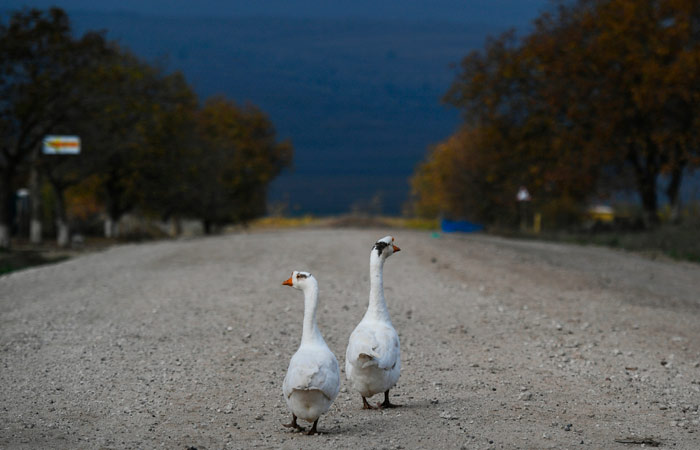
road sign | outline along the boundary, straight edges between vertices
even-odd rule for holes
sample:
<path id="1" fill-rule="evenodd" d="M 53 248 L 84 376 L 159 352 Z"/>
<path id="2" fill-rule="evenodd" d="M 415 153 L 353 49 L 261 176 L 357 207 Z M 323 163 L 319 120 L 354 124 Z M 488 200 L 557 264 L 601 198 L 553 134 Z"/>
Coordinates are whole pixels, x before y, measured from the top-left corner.
<path id="1" fill-rule="evenodd" d="M 79 154 L 81 143 L 79 136 L 61 136 L 53 135 L 51 136 L 46 136 L 43 141 L 43 153 L 46 154 L 58 155 L 73 154 Z"/>
<path id="2" fill-rule="evenodd" d="M 531 201 L 531 198 L 529 193 L 527 189 L 523 186 L 522 185 L 519 189 L 516 197 L 518 202 L 522 202 Z"/>

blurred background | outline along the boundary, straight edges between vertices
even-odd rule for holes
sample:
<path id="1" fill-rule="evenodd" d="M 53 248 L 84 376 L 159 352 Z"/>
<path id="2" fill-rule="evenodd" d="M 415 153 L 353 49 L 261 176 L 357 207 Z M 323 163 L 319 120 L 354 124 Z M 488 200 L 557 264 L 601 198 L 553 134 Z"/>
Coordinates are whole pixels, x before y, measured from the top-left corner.
<path id="1" fill-rule="evenodd" d="M 93 237 L 131 239 L 218 232 L 237 225 L 319 223 L 320 218 L 355 218 L 342 223 L 385 223 L 446 231 L 486 231 L 510 235 L 583 240 L 629 247 L 656 247 L 673 256 L 700 260 L 700 250 L 692 249 L 700 228 L 699 136 L 700 102 L 700 4 L 690 0 L 582 0 L 574 1 L 520 0 L 356 1 L 345 5 L 315 0 L 223 1 L 8 1 L 0 9 L 0 206 L 0 248 L 45 245 L 49 239 L 61 247 L 78 246 Z"/>

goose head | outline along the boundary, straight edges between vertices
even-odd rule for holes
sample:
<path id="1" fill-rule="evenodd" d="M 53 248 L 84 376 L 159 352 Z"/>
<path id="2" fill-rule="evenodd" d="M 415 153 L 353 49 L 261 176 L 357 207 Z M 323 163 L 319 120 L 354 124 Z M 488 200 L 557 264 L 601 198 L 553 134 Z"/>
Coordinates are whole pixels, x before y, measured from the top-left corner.
<path id="1" fill-rule="evenodd" d="M 377 240 L 372 249 L 372 252 L 377 254 L 381 258 L 385 259 L 397 252 L 401 249 L 395 245 L 395 241 L 394 237 L 390 236 L 386 236 L 378 240 Z"/>
<path id="2" fill-rule="evenodd" d="M 291 277 L 282 283 L 282 285 L 290 286 L 296 289 L 304 290 L 308 286 L 315 283 L 315 278 L 309 272 L 297 271 L 293 271 Z"/>

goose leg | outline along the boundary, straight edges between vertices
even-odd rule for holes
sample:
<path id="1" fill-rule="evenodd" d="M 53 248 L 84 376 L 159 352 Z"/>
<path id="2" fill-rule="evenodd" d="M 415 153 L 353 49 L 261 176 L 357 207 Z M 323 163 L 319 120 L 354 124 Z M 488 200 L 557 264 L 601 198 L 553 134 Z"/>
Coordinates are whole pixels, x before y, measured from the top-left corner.
<path id="1" fill-rule="evenodd" d="M 361 409 L 375 409 L 377 408 L 369 404 L 364 396 L 362 396 L 363 404 L 363 408 Z"/>
<path id="2" fill-rule="evenodd" d="M 282 424 L 284 427 L 289 428 L 293 428 L 296 430 L 300 431 L 304 431 L 306 429 L 305 428 L 297 424 L 297 416 L 293 413 L 293 418 L 290 424 Z M 315 423 L 314 426 L 315 428 Z"/>
<path id="3" fill-rule="evenodd" d="M 394 404 L 389 401 L 389 390 L 388 390 L 384 393 L 385 397 L 385 398 L 383 403 L 379 403 L 378 402 L 377 407 L 381 409 L 386 408 L 394 408 L 402 406 L 403 405 Z"/>
<path id="4" fill-rule="evenodd" d="M 316 419 L 313 424 L 311 428 L 306 434 L 309 435 L 313 435 L 318 433 L 317 428 L 318 419 Z"/>

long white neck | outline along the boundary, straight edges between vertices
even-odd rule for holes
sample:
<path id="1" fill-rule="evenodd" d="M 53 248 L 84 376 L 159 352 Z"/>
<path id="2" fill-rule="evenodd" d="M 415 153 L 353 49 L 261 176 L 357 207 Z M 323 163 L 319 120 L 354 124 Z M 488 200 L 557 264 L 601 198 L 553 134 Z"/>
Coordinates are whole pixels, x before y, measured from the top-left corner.
<path id="1" fill-rule="evenodd" d="M 370 258 L 370 286 L 369 303 L 365 318 L 384 321 L 391 322 L 384 295 L 383 282 L 383 267 L 385 259 L 380 256 L 377 251 L 372 250 Z"/>
<path id="2" fill-rule="evenodd" d="M 305 297 L 304 308 L 304 314 L 302 336 L 302 344 L 314 342 L 323 341 L 323 339 L 317 325 L 316 318 L 316 312 L 318 304 L 318 285 L 315 279 L 309 279 L 303 292 Z"/>

